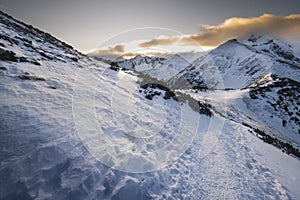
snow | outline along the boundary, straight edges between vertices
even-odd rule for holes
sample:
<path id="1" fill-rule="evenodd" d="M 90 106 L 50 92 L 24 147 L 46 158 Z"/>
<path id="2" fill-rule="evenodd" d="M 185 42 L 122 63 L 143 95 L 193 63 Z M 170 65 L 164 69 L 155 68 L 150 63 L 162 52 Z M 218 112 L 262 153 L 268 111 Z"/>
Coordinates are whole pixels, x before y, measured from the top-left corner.
<path id="1" fill-rule="evenodd" d="M 73 50 L 59 47 L 52 43 L 43 43 L 33 36 L 23 35 L 15 29 L 1 24 L 1 34 L 15 35 L 32 40 L 35 47 L 55 56 L 53 60 L 44 58 L 37 52 L 26 46 L 11 45 L 4 39 L 0 39 L 5 47 L 21 56 L 36 59 L 41 65 L 25 62 L 0 61 L 0 108 L 0 199 L 299 199 L 300 165 L 299 160 L 289 156 L 273 146 L 265 143 L 249 132 L 248 128 L 223 116 L 227 111 L 237 113 L 234 109 L 226 110 L 228 104 L 239 101 L 237 107 L 242 103 L 241 98 L 248 90 L 219 91 L 203 93 L 193 93 L 195 98 L 212 103 L 215 108 L 214 116 L 210 117 L 195 112 L 187 104 L 170 99 L 166 100 L 159 96 L 154 96 L 153 100 L 146 99 L 139 91 L 138 79 L 134 73 L 117 72 L 109 69 L 108 65 L 88 58 Z M 22 79 L 18 77 L 27 73 L 34 77 L 44 77 L 43 81 Z M 79 57 L 78 63 L 67 57 Z M 241 120 L 250 120 L 241 116 Z"/>
<path id="2" fill-rule="evenodd" d="M 259 198 L 270 199 L 274 198 L 287 199 L 291 197 L 295 199 L 299 196 L 297 185 L 300 179 L 298 171 L 300 164 L 298 160 L 284 154 L 274 147 L 261 142 L 258 138 L 253 136 L 242 126 L 226 120 L 222 133 L 207 132 L 207 125 L 210 121 L 209 117 L 201 117 L 199 127 L 190 149 L 175 161 L 170 162 L 168 166 L 150 173 L 133 174 L 107 168 L 85 150 L 86 146 L 81 143 L 88 138 L 79 139 L 73 127 L 80 128 L 80 123 L 76 118 L 74 123 L 72 113 L 72 92 L 77 90 L 78 81 L 86 87 L 86 91 L 96 91 L 97 94 L 90 97 L 82 95 L 79 99 L 83 106 L 75 105 L 77 95 L 73 95 L 73 109 L 82 109 L 79 114 L 85 129 L 94 123 L 89 115 L 85 121 L 85 111 L 96 106 L 96 112 L 109 106 L 105 92 L 111 95 L 107 87 L 121 87 L 113 79 L 119 76 L 125 76 L 130 80 L 122 83 L 122 88 L 134 83 L 134 77 L 126 74 L 117 74 L 113 71 L 108 71 L 108 77 L 106 85 L 99 84 L 96 90 L 90 90 L 89 84 L 93 79 L 87 80 L 76 71 L 73 66 L 65 65 L 60 72 L 68 73 L 68 77 L 58 73 L 52 73 L 43 67 L 45 74 L 39 73 L 49 80 L 56 78 L 62 82 L 57 84 L 60 88 L 55 91 L 46 87 L 43 82 L 28 82 L 25 90 L 21 87 L 25 82 L 7 77 L 1 79 L 1 116 L 2 126 L 1 142 L 2 152 L 7 158 L 1 161 L 1 177 L 7 187 L 2 187 L 1 194 L 11 194 L 9 188 L 16 189 L 17 185 L 23 185 L 21 191 L 40 198 L 77 198 L 124 199 L 133 198 L 144 199 L 168 197 L 197 199 L 202 198 L 217 198 L 244 199 Z M 110 110 L 98 115 L 107 134 L 113 135 Z M 118 145 L 122 153 L 131 150 L 131 142 L 118 140 Z M 140 166 L 141 160 L 137 160 L 138 164 L 133 167 Z M 16 64 L 24 70 L 26 66 Z M 72 86 L 76 78 L 75 89 Z M 54 193 L 52 189 L 62 192 Z M 159 155 L 166 157 L 165 152 Z M 108 144 L 105 149 L 109 151 Z M 69 83 L 69 87 L 65 84 L 61 83 Z M 98 92 L 100 85 L 102 89 Z M 26 67 L 32 70 L 31 66 Z M 97 101 L 98 98 L 104 101 Z M 143 117 L 143 113 L 138 117 Z"/>
<path id="3" fill-rule="evenodd" d="M 162 97 L 151 100 L 146 100 L 138 90 L 137 77 L 122 72 L 118 73 L 111 70 L 104 71 L 97 81 L 96 77 L 85 69 L 81 69 L 78 73 L 74 88 L 73 103 L 73 112 L 77 131 L 82 141 L 90 152 L 94 157 L 110 167 L 124 171 L 133 173 L 153 171 L 164 167 L 179 157 L 186 149 L 196 134 L 199 115 L 185 104 L 180 106 L 178 102 L 174 100 L 165 101 Z"/>

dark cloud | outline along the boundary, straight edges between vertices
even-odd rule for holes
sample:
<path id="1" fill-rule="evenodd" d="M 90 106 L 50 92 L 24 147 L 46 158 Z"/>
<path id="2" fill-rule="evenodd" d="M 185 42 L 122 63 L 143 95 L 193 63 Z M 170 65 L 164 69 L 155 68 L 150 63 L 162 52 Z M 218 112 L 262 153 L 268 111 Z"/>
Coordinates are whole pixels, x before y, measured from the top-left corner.
<path id="1" fill-rule="evenodd" d="M 225 22 L 216 26 L 202 25 L 201 28 L 202 32 L 198 34 L 189 35 L 182 37 L 158 38 L 139 44 L 139 46 L 146 48 L 146 47 L 161 46 L 175 45 L 208 46 L 216 46 L 223 42 L 233 38 L 238 38 L 246 36 L 252 34 L 263 35 L 267 35 L 279 37 L 283 37 L 300 36 L 300 14 L 295 14 L 287 16 L 276 16 L 269 14 L 265 14 L 261 16 L 253 18 L 230 18 L 224 21 Z"/>

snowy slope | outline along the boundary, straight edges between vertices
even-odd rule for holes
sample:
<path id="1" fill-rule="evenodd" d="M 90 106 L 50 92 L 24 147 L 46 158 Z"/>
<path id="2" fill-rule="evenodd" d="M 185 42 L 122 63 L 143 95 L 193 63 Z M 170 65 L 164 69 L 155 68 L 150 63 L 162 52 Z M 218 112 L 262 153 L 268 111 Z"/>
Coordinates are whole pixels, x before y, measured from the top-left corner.
<path id="1" fill-rule="evenodd" d="M 151 101 L 144 95 L 151 91 L 138 86 L 137 77 L 128 73 L 109 70 L 109 66 L 91 59 L 51 36 L 15 20 L 1 13 L 0 110 L 0 199 L 299 199 L 300 195 L 298 187 L 300 180 L 299 170 L 300 161 L 265 143 L 248 132 L 248 127 L 224 118 L 216 112 L 210 117 L 195 112 L 185 103 L 163 98 L 165 91 L 156 88 L 152 89 L 158 92 Z M 132 168 L 136 172 L 151 171 L 147 173 L 132 173 Z"/>
<path id="2" fill-rule="evenodd" d="M 252 116 L 258 121 L 260 121 L 284 134 L 290 139 L 294 141 L 298 144 L 300 144 L 300 120 L 299 122 L 300 114 L 299 110 L 300 100 L 300 86 L 299 82 L 293 80 L 288 78 L 280 78 L 274 75 L 269 75 L 257 84 L 253 85 L 250 89 L 249 93 L 243 97 L 243 101 L 246 103 L 247 107 L 251 112 L 256 113 Z"/>
<path id="3" fill-rule="evenodd" d="M 299 125 L 299 114 L 298 110 L 299 104 L 299 92 L 297 87 L 295 87 L 295 82 L 288 79 L 277 79 L 264 84 L 259 87 L 253 87 L 241 90 L 232 90 L 228 91 L 222 90 L 218 90 L 206 92 L 202 92 L 184 91 L 194 98 L 207 103 L 210 104 L 215 112 L 219 113 L 228 119 L 243 125 L 249 128 L 251 132 L 264 141 L 277 147 L 292 156 L 299 157 L 300 142 Z M 283 93 L 287 93 L 286 97 Z"/>

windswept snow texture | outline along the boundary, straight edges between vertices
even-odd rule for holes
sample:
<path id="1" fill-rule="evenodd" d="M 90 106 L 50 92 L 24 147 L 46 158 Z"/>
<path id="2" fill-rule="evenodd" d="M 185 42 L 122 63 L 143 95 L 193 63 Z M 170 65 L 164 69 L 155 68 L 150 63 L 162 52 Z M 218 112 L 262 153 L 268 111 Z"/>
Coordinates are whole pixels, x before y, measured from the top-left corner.
<path id="1" fill-rule="evenodd" d="M 116 144 L 123 142 L 122 148 L 129 152 L 135 150 L 131 139 L 121 140 L 119 136 L 124 137 L 133 130 L 141 128 L 140 124 L 148 122 L 151 128 L 155 130 L 159 128 L 154 118 L 148 117 L 144 110 L 153 104 L 168 104 L 173 112 L 182 105 L 170 99 L 165 100 L 158 95 L 151 100 L 144 98 L 135 81 L 137 77 L 123 72 L 108 71 L 109 66 L 91 59 L 74 50 L 69 46 L 47 34 L 15 20 L 1 12 L 0 66 L 0 199 L 131 199 L 296 199 L 300 198 L 299 186 L 300 182 L 300 164 L 299 160 L 264 142 L 249 132 L 247 127 L 236 121 L 224 119 L 221 111 L 216 113 L 211 117 L 204 115 L 191 116 L 190 122 L 199 121 L 195 136 L 190 145 L 178 159 L 164 167 L 153 172 L 143 173 L 128 173 L 106 166 L 95 157 L 84 144 L 89 138 L 80 138 L 76 112 L 81 118 L 93 114 L 106 136 L 114 136 Z M 139 126 L 123 123 L 121 127 L 113 121 L 110 105 L 114 91 L 116 96 L 114 103 L 122 105 L 131 105 L 121 101 L 123 97 L 135 105 L 135 113 L 129 113 L 124 109 L 117 118 L 122 121 L 128 116 L 133 116 Z M 161 145 L 168 141 L 168 130 L 172 131 L 178 124 L 172 122 L 178 116 L 170 112 L 165 112 L 170 115 L 164 119 L 165 132 Z M 159 148 L 159 143 L 149 140 L 149 144 L 144 144 L 148 153 Z M 163 110 L 154 107 L 153 112 L 158 119 L 163 118 Z M 93 82 L 97 87 L 90 84 L 93 79 L 87 81 L 83 75 L 90 74 L 99 81 Z M 224 123 L 221 133 L 215 128 L 210 130 L 209 125 L 215 120 L 214 128 Z M 218 95 L 221 110 L 223 100 L 231 102 L 222 95 Z M 126 89 L 136 88 L 136 92 L 130 94 L 126 93 Z M 291 77 L 296 76 L 298 71 L 290 68 Z M 126 77 L 126 84 L 120 84 L 120 76 Z M 239 87 L 247 85 L 250 79 L 246 79 Z M 84 119 L 88 128 L 92 120 Z M 239 96 L 241 94 L 232 94 L 232 99 Z M 194 98 L 202 98 L 199 93 L 193 93 L 199 95 Z M 86 128 L 87 134 L 93 131 Z M 92 88 L 95 95 L 90 94 Z M 74 107 L 74 101 L 79 104 Z M 94 113 L 89 113 L 92 107 Z M 145 137 L 150 136 L 145 132 Z"/>

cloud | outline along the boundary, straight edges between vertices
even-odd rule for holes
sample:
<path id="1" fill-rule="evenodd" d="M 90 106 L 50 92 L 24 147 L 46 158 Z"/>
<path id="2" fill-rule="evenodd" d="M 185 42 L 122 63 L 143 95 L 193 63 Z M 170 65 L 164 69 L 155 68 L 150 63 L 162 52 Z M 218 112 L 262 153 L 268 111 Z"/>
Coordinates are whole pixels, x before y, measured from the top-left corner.
<path id="1" fill-rule="evenodd" d="M 116 54 L 121 54 L 125 52 L 125 45 L 117 45 L 115 46 L 110 46 L 105 49 L 100 49 L 93 51 L 90 53 L 88 54 L 93 55 L 101 55 Z"/>
<path id="2" fill-rule="evenodd" d="M 259 17 L 251 18 L 230 18 L 226 20 L 222 23 L 216 26 L 204 25 L 201 26 L 201 33 L 189 35 L 181 37 L 159 38 L 144 42 L 139 44 L 140 47 L 147 48 L 155 46 L 183 45 L 184 46 L 216 46 L 230 39 L 235 38 L 239 38 L 247 36 L 252 34 L 261 35 L 267 35 L 286 38 L 287 37 L 300 36 L 300 14 L 295 14 L 287 16 L 276 16 L 269 14 L 265 14 Z"/>
<path id="3" fill-rule="evenodd" d="M 139 47 L 146 48 L 156 46 L 169 46 L 174 44 L 180 39 L 176 37 L 171 37 L 169 38 L 159 38 L 153 39 L 149 41 L 144 42 L 138 45 L 141 46 Z"/>

